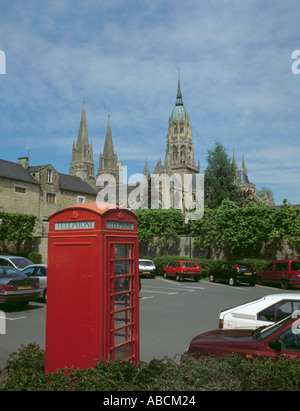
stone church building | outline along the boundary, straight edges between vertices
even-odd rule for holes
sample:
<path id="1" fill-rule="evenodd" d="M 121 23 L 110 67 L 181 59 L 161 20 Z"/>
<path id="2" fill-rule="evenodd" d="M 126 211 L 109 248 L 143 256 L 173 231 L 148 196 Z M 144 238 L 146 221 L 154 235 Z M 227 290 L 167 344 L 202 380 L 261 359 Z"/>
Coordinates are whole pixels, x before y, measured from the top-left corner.
<path id="1" fill-rule="evenodd" d="M 136 188 L 123 181 L 122 174 L 123 163 L 118 158 L 114 148 L 109 115 L 103 151 L 100 153 L 97 174 L 94 162 L 93 146 L 89 141 L 85 107 L 84 101 L 77 140 L 73 144 L 71 161 L 68 175 L 59 172 L 50 164 L 30 166 L 28 157 L 19 158 L 18 164 L 0 158 L 0 212 L 24 213 L 37 215 L 39 222 L 36 229 L 35 236 L 46 236 L 48 229 L 48 216 L 62 208 L 80 203 L 96 201 L 100 189 L 96 180 L 103 175 L 112 175 L 118 188 L 122 188 L 126 198 L 116 197 L 116 203 L 122 206 L 135 208 L 128 203 L 126 195 Z M 172 180 L 170 202 L 166 205 L 163 200 L 164 180 L 158 178 L 159 184 L 154 191 L 157 195 L 159 206 L 166 208 L 178 205 L 184 196 L 182 192 L 176 191 L 176 181 L 184 182 L 184 176 L 191 176 L 191 184 L 190 188 L 193 199 L 196 178 L 200 173 L 200 161 L 195 159 L 193 137 L 190 117 L 183 103 L 180 80 L 178 78 L 178 84 L 175 105 L 169 118 L 164 165 L 159 157 L 152 175 L 150 172 L 147 160 L 143 171 L 144 181 L 137 184 L 145 184 L 147 188 L 155 176 L 176 176 Z M 235 165 L 242 196 L 255 200 L 256 196 L 256 190 L 255 185 L 249 182 L 247 169 L 243 158 L 242 168 L 238 167 L 233 153 L 233 161 Z"/>

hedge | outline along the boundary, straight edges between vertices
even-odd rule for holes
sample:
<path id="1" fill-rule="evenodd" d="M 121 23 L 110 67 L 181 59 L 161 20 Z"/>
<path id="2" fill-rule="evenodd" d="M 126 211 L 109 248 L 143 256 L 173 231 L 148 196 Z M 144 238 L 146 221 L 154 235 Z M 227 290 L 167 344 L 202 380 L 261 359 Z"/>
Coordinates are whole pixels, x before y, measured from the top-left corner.
<path id="1" fill-rule="evenodd" d="M 46 374 L 44 369 L 45 355 L 44 351 L 36 344 L 29 344 L 10 356 L 7 367 L 8 377 L 0 383 L 0 391 L 155 391 L 163 391 L 167 392 L 178 391 L 300 391 L 300 361 L 280 357 L 276 362 L 271 359 L 245 359 L 236 354 L 224 357 L 201 357 L 197 360 L 192 358 L 186 362 L 182 363 L 166 357 L 162 359 L 153 359 L 149 363 L 141 362 L 135 365 L 128 361 L 121 362 L 113 361 L 99 361 L 94 368 L 82 370 L 60 370 L 55 373 Z"/>

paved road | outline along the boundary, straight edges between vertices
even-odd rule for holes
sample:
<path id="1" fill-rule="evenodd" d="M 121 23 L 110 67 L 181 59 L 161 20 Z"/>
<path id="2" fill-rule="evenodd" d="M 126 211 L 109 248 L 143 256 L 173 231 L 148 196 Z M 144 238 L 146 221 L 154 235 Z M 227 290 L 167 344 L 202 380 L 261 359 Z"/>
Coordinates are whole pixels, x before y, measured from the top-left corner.
<path id="1" fill-rule="evenodd" d="M 252 287 L 245 285 L 234 287 L 222 284 L 203 281 L 196 283 L 187 281 L 181 282 L 159 277 L 153 279 L 142 279 L 142 289 L 140 295 L 140 360 L 148 362 L 153 358 L 161 359 L 165 356 L 173 358 L 185 351 L 189 342 L 195 335 L 218 327 L 218 317 L 221 310 L 270 294 L 282 292 L 280 289 L 260 286 Z M 0 334 L 0 369 L 4 367 L 11 352 L 20 350 L 21 345 L 34 342 L 45 348 L 45 330 L 46 306 L 43 302 L 30 303 L 26 310 L 5 309 L 6 325 L 6 334 Z M 288 290 L 287 292 L 300 292 L 299 290 Z"/>

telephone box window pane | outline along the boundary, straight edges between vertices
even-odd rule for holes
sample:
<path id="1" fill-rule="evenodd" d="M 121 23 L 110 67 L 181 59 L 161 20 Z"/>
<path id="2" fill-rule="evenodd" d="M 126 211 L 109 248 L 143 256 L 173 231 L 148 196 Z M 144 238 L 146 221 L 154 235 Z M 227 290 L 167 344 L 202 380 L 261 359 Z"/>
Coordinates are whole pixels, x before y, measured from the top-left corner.
<path id="1" fill-rule="evenodd" d="M 130 345 L 132 344 L 127 344 L 125 345 L 124 345 L 115 349 L 114 352 L 114 360 L 120 361 L 128 358 L 131 356 L 130 349 Z"/>
<path id="2" fill-rule="evenodd" d="M 114 328 L 118 328 L 129 324 L 131 321 L 131 311 L 129 310 L 125 310 L 114 314 Z"/>
<path id="3" fill-rule="evenodd" d="M 130 261 L 128 260 L 124 260 L 120 261 L 115 261 L 114 264 L 114 272 L 115 276 L 116 276 L 124 274 L 130 274 Z"/>
<path id="4" fill-rule="evenodd" d="M 120 329 L 114 331 L 114 346 L 120 345 L 128 341 L 130 341 L 131 337 L 131 326 L 130 326 Z"/>
<path id="5" fill-rule="evenodd" d="M 115 244 L 114 247 L 114 258 L 129 258 L 130 256 L 130 244 Z"/>
<path id="6" fill-rule="evenodd" d="M 114 297 L 114 311 L 120 310 L 131 306 L 131 301 L 129 292 L 124 294 L 116 295 Z"/>
<path id="7" fill-rule="evenodd" d="M 130 277 L 116 277 L 114 281 L 114 294 L 126 291 L 128 291 L 131 289 L 130 282 Z"/>

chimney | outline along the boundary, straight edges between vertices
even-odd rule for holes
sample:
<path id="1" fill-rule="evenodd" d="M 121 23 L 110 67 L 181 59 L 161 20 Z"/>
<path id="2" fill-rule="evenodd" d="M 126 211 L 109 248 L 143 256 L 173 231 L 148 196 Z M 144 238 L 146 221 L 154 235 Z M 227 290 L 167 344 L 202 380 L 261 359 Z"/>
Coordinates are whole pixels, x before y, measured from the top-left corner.
<path id="1" fill-rule="evenodd" d="M 23 166 L 26 170 L 28 168 L 29 162 L 29 157 L 22 157 L 18 158 L 18 164 Z"/>

